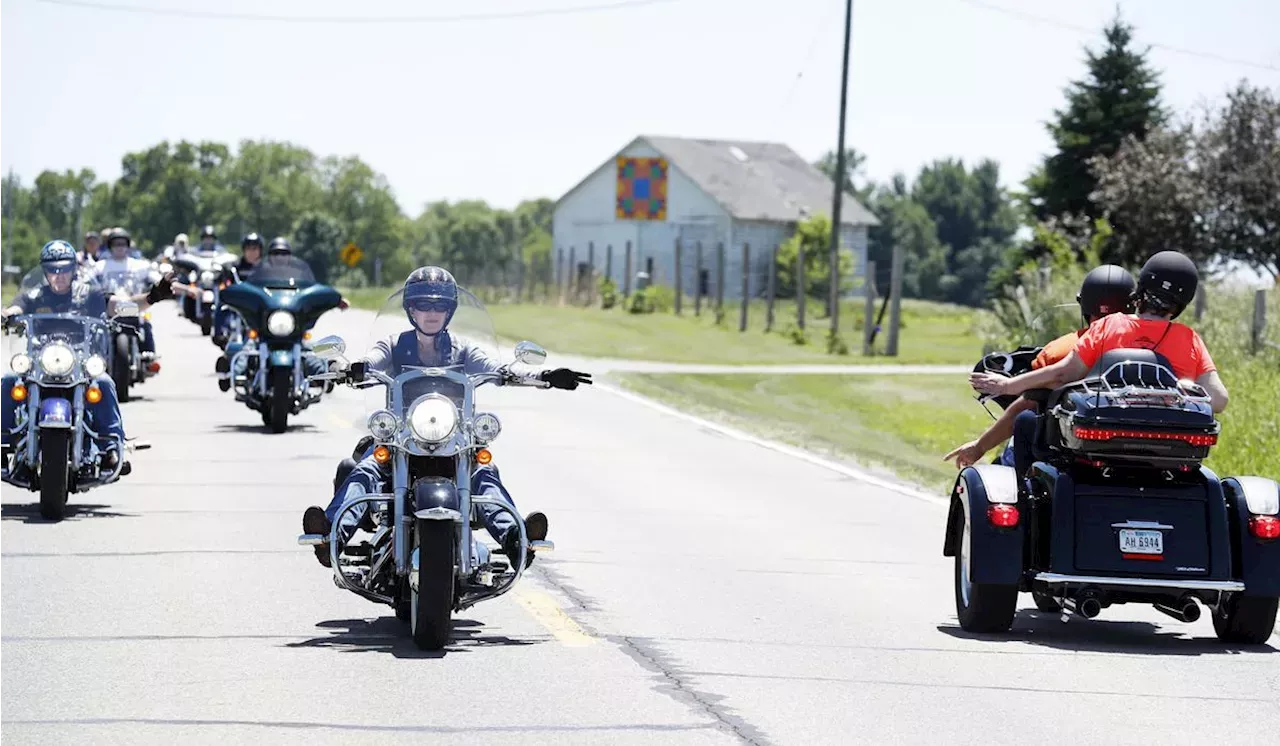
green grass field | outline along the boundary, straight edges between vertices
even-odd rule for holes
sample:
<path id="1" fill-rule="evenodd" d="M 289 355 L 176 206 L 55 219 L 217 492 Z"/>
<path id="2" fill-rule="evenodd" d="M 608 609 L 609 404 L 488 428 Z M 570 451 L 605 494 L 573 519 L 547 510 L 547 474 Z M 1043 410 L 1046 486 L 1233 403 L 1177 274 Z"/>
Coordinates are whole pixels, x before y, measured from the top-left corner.
<path id="1" fill-rule="evenodd" d="M 765 334 L 766 308 L 762 302 L 749 306 L 748 331 L 738 332 L 739 308 L 727 309 L 721 326 L 715 323 L 714 312 L 705 305 L 700 316 L 695 316 L 691 301 L 680 317 L 668 312 L 632 314 L 618 308 L 608 310 L 544 304 L 488 304 L 498 336 L 509 340 L 528 339 L 539 343 L 552 352 L 585 356 L 677 362 L 737 364 L 827 363 L 836 364 L 877 363 L 971 363 L 981 355 L 982 344 L 973 330 L 979 310 L 951 305 L 909 300 L 903 303 L 899 356 L 892 357 L 861 355 L 863 309 L 859 303 L 842 303 L 840 320 L 851 355 L 829 355 L 825 346 L 829 320 L 820 316 L 824 305 L 816 300 L 807 306 L 808 343 L 799 345 L 785 331 L 796 322 L 795 301 L 780 302 L 776 305 L 774 332 Z M 343 290 L 354 306 L 375 309 L 382 304 L 390 291 L 383 289 Z M 876 348 L 883 352 L 886 337 L 882 332 L 877 339 Z"/>

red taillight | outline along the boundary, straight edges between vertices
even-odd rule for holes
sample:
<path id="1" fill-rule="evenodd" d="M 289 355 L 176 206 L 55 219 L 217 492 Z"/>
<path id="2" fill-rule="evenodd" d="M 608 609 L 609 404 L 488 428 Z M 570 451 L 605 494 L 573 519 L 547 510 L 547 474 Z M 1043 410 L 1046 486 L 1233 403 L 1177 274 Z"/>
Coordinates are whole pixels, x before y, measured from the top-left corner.
<path id="1" fill-rule="evenodd" d="M 987 513 L 988 519 L 992 526 L 1003 528 L 1009 528 L 1014 527 L 1018 524 L 1019 518 L 1019 511 L 1017 507 L 1013 505 L 998 504 L 989 506 Z"/>
<path id="2" fill-rule="evenodd" d="M 1215 446 L 1219 437 L 1215 434 L 1203 434 L 1168 432 L 1082 427 L 1074 427 L 1074 433 L 1077 438 L 1084 440 L 1105 441 L 1117 438 L 1123 438 L 1182 441 L 1194 446 Z"/>
<path id="3" fill-rule="evenodd" d="M 1250 532 L 1256 537 L 1260 539 L 1273 539 L 1280 538 L 1280 517 L 1268 515 L 1257 515 L 1250 518 L 1249 524 Z"/>

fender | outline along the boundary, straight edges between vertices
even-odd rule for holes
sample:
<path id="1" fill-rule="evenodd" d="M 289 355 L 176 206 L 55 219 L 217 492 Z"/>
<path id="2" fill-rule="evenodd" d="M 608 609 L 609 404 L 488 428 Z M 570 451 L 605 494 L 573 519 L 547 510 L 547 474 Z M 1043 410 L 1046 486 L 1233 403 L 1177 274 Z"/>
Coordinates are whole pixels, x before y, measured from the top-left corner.
<path id="1" fill-rule="evenodd" d="M 289 349 L 278 349 L 270 351 L 269 367 L 293 367 L 293 352 Z"/>
<path id="2" fill-rule="evenodd" d="M 462 517 L 460 510 L 461 501 L 456 486 L 452 480 L 440 477 L 425 477 L 417 480 L 413 486 L 415 517 L 430 520 L 449 520 L 461 523 Z"/>
<path id="3" fill-rule="evenodd" d="M 1229 477 L 1221 483 L 1227 499 L 1233 542 L 1237 551 L 1232 565 L 1233 576 L 1245 583 L 1244 596 L 1280 597 L 1280 540 L 1263 541 L 1249 533 L 1248 522 L 1251 515 L 1280 515 L 1280 486 L 1273 480 L 1257 477 Z"/>
<path id="4" fill-rule="evenodd" d="M 989 524 L 987 509 L 994 505 L 1009 505 L 1019 507 L 1014 468 L 994 464 L 983 464 L 964 468 L 958 476 L 952 494 L 943 552 L 943 556 L 955 556 L 960 547 L 959 523 L 962 516 L 966 518 L 970 532 L 970 580 L 978 584 L 1017 585 L 1022 577 L 1024 530 L 1025 518 L 1012 528 L 998 528 Z"/>
<path id="5" fill-rule="evenodd" d="M 225 351 L 228 360 L 232 359 L 238 353 L 244 348 L 244 342 L 228 342 Z"/>
<path id="6" fill-rule="evenodd" d="M 69 429 L 73 426 L 71 405 L 69 401 L 63 398 L 53 397 L 41 401 L 39 417 L 37 421 L 40 428 L 47 429 Z"/>

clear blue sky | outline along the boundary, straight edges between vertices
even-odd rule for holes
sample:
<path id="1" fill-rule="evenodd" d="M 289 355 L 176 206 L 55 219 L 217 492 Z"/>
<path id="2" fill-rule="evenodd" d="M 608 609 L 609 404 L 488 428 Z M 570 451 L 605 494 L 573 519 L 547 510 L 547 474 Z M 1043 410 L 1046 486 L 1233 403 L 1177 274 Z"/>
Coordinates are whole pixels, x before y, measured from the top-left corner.
<path id="1" fill-rule="evenodd" d="M 101 177 L 118 177 L 120 155 L 166 139 L 213 140 L 234 144 L 243 138 L 289 140 L 321 154 L 358 155 L 385 176 L 410 215 L 428 200 L 478 198 L 504 208 L 536 195 L 556 198 L 638 133 L 782 141 L 811 160 L 835 145 L 843 0 L 671 0 L 638 7 L 560 16 L 450 23 L 312 24 L 200 19 L 110 11 L 27 0 L 3 3 L 0 168 L 15 170 L 28 184 L 40 170 L 92 167 Z M 1083 73 L 1083 44 L 1095 45 L 1118 4 L 1112 0 L 855 0 L 848 142 L 868 154 L 868 175 L 881 180 L 944 156 L 998 159 L 1006 183 L 1020 181 L 1050 146 L 1042 124 L 1062 102 L 1063 86 Z M 1280 88 L 1280 3 L 1273 0 L 1128 0 L 1119 4 L 1141 43 L 1167 45 L 1271 66 L 1268 70 L 1155 48 L 1150 57 L 1163 74 L 1166 102 L 1178 111 L 1219 98 L 1240 78 Z M 102 0 L 123 6 L 290 16 L 392 16 L 472 14 L 611 4 L 618 0 L 306 0 Z M 1080 31 L 1018 18 L 1021 12 L 1094 31 Z"/>

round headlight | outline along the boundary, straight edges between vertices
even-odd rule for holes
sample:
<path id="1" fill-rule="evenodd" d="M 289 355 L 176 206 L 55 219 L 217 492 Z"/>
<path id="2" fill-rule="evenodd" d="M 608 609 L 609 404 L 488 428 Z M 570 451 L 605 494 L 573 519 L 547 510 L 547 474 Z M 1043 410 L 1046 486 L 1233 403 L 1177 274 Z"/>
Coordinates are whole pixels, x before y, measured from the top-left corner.
<path id="1" fill-rule="evenodd" d="M 499 420 L 494 414 L 488 413 L 481 413 L 474 418 L 473 424 L 475 432 L 475 437 L 479 440 L 486 442 L 491 442 L 498 436 L 501 430 L 501 425 Z"/>
<path id="2" fill-rule="evenodd" d="M 278 310 L 271 313 L 267 319 L 267 329 L 269 333 L 275 336 L 287 336 L 293 333 L 296 328 L 296 323 L 293 314 L 287 311 Z"/>
<path id="3" fill-rule="evenodd" d="M 368 419 L 367 424 L 371 433 L 377 440 L 382 441 L 389 440 L 394 436 L 398 426 L 395 416 L 391 412 L 384 410 L 379 410 L 371 414 Z"/>
<path id="4" fill-rule="evenodd" d="M 24 374 L 30 371 L 32 362 L 30 357 L 23 353 L 17 353 L 11 359 L 10 364 L 12 371 L 20 375 Z"/>
<path id="5" fill-rule="evenodd" d="M 458 419 L 458 412 L 453 403 L 447 399 L 436 396 L 428 396 L 415 405 L 410 414 L 410 426 L 416 438 L 429 443 L 436 443 L 445 440 L 455 429 Z"/>
<path id="6" fill-rule="evenodd" d="M 60 343 L 52 343 L 42 349 L 40 361 L 43 372 L 53 376 L 63 376 L 71 372 L 75 361 L 75 355 L 69 347 Z"/>
<path id="7" fill-rule="evenodd" d="M 212 271 L 206 270 L 201 272 L 200 277 L 200 282 L 203 284 L 210 284 L 215 280 L 215 275 Z"/>
<path id="8" fill-rule="evenodd" d="M 106 364 L 103 358 L 97 355 L 92 355 L 84 362 L 84 368 L 87 376 L 91 378 L 95 378 L 105 373 L 106 369 Z"/>

